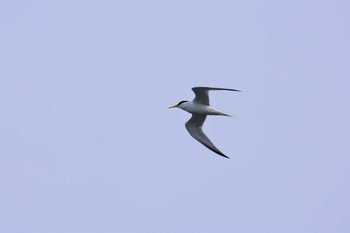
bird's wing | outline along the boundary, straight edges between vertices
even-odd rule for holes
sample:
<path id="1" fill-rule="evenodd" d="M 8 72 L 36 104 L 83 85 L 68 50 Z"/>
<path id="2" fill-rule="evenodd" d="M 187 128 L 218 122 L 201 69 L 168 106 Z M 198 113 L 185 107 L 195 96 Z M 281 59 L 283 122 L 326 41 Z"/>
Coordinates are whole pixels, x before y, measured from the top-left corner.
<path id="1" fill-rule="evenodd" d="M 192 137 L 205 146 L 209 149 L 218 154 L 224 157 L 229 158 L 229 157 L 224 154 L 217 148 L 215 146 L 204 133 L 202 129 L 203 124 L 206 118 L 205 114 L 204 116 L 192 114 L 192 116 L 189 121 L 185 122 L 187 123 L 185 124 L 186 128 Z"/>
<path id="2" fill-rule="evenodd" d="M 234 91 L 238 91 L 240 90 L 232 89 L 222 88 L 204 87 L 193 87 L 192 89 L 195 94 L 195 97 L 193 101 L 199 103 L 206 105 L 209 105 L 209 97 L 208 92 L 211 90 L 221 90 Z"/>

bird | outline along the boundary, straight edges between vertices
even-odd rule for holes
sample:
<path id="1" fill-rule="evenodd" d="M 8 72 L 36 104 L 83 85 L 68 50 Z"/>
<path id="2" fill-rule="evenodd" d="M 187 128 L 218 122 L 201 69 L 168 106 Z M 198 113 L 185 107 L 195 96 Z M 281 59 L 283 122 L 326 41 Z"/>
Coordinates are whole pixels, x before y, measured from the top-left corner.
<path id="1" fill-rule="evenodd" d="M 215 109 L 210 106 L 209 97 L 209 91 L 215 90 L 219 90 L 232 91 L 240 92 L 240 90 L 224 88 L 208 87 L 193 87 L 192 90 L 195 94 L 195 98 L 191 101 L 186 101 L 188 100 L 181 101 L 177 104 L 169 107 L 170 108 L 179 108 L 192 114 L 192 117 L 186 122 L 185 126 L 190 135 L 199 142 L 212 151 L 216 153 L 221 156 L 229 159 L 229 157 L 219 150 L 210 140 L 203 131 L 202 127 L 208 115 L 231 116 L 227 114 L 219 111 Z"/>

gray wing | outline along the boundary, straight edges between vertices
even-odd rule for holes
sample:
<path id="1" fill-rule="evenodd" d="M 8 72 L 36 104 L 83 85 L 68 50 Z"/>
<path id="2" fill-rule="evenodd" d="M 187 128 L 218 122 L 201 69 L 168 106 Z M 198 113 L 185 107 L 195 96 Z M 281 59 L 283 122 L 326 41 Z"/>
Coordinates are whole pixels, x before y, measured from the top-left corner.
<path id="1" fill-rule="evenodd" d="M 195 97 L 193 101 L 199 103 L 206 105 L 209 105 L 209 97 L 208 92 L 211 90 L 221 90 L 234 91 L 238 91 L 240 90 L 232 89 L 222 88 L 204 87 L 193 87 L 192 89 L 195 94 Z"/>
<path id="2" fill-rule="evenodd" d="M 187 130 L 190 134 L 192 137 L 205 146 L 209 149 L 218 154 L 224 157 L 229 158 L 229 157 L 224 154 L 217 148 L 215 146 L 204 133 L 202 129 L 203 124 L 206 118 L 206 116 L 196 115 L 192 114 L 192 116 L 189 121 L 187 121 L 185 125 Z"/>

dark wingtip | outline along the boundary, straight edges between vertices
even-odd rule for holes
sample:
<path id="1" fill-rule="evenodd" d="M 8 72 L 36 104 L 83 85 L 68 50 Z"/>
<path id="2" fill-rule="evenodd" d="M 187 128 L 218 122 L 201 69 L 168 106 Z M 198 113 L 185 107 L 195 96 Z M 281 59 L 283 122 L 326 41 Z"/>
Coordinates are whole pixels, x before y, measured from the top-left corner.
<path id="1" fill-rule="evenodd" d="M 225 158 L 229 159 L 231 158 L 223 154 L 220 154 L 221 156 Z"/>
<path id="2" fill-rule="evenodd" d="M 229 159 L 231 158 L 227 156 L 220 151 L 214 151 L 213 149 L 214 152 L 221 156 L 225 158 Z"/>
<path id="3" fill-rule="evenodd" d="M 210 147 L 211 150 L 219 155 L 228 159 L 229 159 L 231 158 L 227 156 L 220 151 L 218 151 L 212 150 Z"/>
<path id="4" fill-rule="evenodd" d="M 228 159 L 229 159 L 231 158 L 227 156 L 220 151 L 219 150 L 215 150 L 212 148 L 211 148 L 203 143 L 202 142 L 203 145 L 215 153 L 219 155 Z"/>

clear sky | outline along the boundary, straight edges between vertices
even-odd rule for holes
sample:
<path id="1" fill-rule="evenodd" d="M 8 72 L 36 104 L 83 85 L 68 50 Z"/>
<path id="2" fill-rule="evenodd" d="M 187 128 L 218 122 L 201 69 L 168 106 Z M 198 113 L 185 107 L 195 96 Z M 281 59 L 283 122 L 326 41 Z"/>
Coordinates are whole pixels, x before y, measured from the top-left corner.
<path id="1" fill-rule="evenodd" d="M 141 1 L 13 0 L 0 3 L 0 232 L 5 233 L 243 233 L 350 233 L 350 228 L 350 4 L 348 0 L 240 1 Z M 191 116 L 182 110 L 167 108 L 183 100 L 193 100 L 192 86 L 209 86 L 241 89 L 242 93 L 219 91 L 211 93 L 211 105 L 233 117 L 209 117 L 203 129 L 219 149 L 229 156 L 230 160 L 218 156 L 191 138 L 183 125 Z"/>

